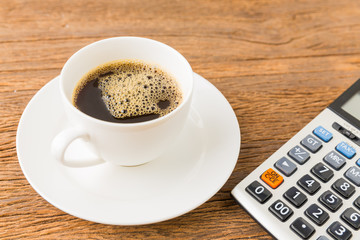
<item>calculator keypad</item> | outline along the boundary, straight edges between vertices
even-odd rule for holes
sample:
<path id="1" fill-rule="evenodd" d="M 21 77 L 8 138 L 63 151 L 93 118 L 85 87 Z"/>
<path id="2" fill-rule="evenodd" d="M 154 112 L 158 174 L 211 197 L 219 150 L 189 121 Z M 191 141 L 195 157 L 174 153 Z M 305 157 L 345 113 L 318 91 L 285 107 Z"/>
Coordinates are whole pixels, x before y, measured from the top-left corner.
<path id="1" fill-rule="evenodd" d="M 351 200 L 351 208 L 347 203 L 354 195 L 358 194 L 360 183 L 360 159 L 351 160 L 356 155 L 356 151 L 349 143 L 342 141 L 332 143 L 332 150 L 327 147 L 325 151 L 319 151 L 326 145 L 335 140 L 334 135 L 322 126 L 318 126 L 311 133 L 287 150 L 287 155 L 277 159 L 273 166 L 276 171 L 270 168 L 261 174 L 260 178 L 265 183 L 264 185 L 257 181 L 252 182 L 245 190 L 262 204 L 268 201 L 273 195 L 281 184 L 294 176 L 298 176 L 296 182 L 298 186 L 289 186 L 283 195 L 283 199 L 276 199 L 269 205 L 268 210 L 277 218 L 283 222 L 289 222 L 290 229 L 303 239 L 313 238 L 317 240 L 336 239 L 342 240 L 350 239 L 354 236 L 358 236 L 360 227 L 360 194 L 355 200 Z M 297 170 L 302 168 L 307 165 L 307 172 L 299 176 L 295 174 Z M 316 235 L 316 229 L 322 227 L 327 234 L 320 234 Z M 303 207 L 303 217 L 294 214 L 293 207 L 296 212 Z M 336 212 L 337 216 L 336 220 L 331 220 L 330 215 Z M 310 162 L 314 165 L 310 167 L 308 162 Z M 349 165 L 346 169 L 342 170 L 346 165 Z M 309 198 L 313 201 L 308 204 Z M 270 186 L 270 191 L 265 187 Z M 309 197 L 309 195 L 314 196 L 316 193 L 316 197 Z M 340 170 L 344 172 L 339 175 Z M 321 192 L 322 186 L 325 189 Z M 346 208 L 342 207 L 344 204 Z"/>

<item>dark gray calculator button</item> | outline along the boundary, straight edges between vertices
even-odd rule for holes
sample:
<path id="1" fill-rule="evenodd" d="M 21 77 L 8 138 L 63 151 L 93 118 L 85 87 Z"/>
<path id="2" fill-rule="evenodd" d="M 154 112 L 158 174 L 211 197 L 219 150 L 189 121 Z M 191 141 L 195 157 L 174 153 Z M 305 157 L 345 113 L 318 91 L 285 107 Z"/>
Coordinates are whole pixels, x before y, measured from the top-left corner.
<path id="1" fill-rule="evenodd" d="M 337 196 L 330 191 L 329 190 L 325 192 L 319 197 L 319 201 L 326 207 L 330 210 L 334 212 L 339 209 L 342 205 L 342 200 Z"/>
<path id="2" fill-rule="evenodd" d="M 328 182 L 333 176 L 334 175 L 333 171 L 328 168 L 328 167 L 321 163 L 317 163 L 311 170 L 311 172 L 321 180 L 324 182 Z"/>
<path id="3" fill-rule="evenodd" d="M 357 167 L 354 166 L 350 168 L 346 171 L 345 176 L 348 179 L 357 186 L 360 186 L 360 169 Z"/>
<path id="4" fill-rule="evenodd" d="M 322 236 L 319 237 L 315 240 L 329 240 L 327 237 L 322 235 Z"/>
<path id="5" fill-rule="evenodd" d="M 279 219 L 283 222 L 287 220 L 293 213 L 292 209 L 288 207 L 285 203 L 280 200 L 276 200 L 269 208 L 270 212 L 271 212 Z"/>
<path id="6" fill-rule="evenodd" d="M 306 174 L 297 182 L 299 186 L 303 189 L 308 193 L 312 195 L 316 193 L 320 188 L 321 187 L 319 182 L 318 182 L 313 178 L 310 175 Z"/>
<path id="7" fill-rule="evenodd" d="M 324 161 L 330 165 L 330 166 L 336 170 L 338 170 L 342 168 L 346 163 L 346 161 L 344 157 L 334 151 L 332 151 L 324 157 Z"/>
<path id="8" fill-rule="evenodd" d="M 333 190 L 334 189 L 341 195 L 345 198 L 347 199 L 351 197 L 354 193 L 355 191 L 355 187 L 342 178 L 339 178 L 332 186 Z"/>
<path id="9" fill-rule="evenodd" d="M 314 227 L 312 226 L 306 221 L 301 217 L 298 217 L 290 226 L 290 228 L 301 237 L 301 238 L 306 239 L 310 238 L 311 236 L 315 231 Z"/>
<path id="10" fill-rule="evenodd" d="M 316 204 L 313 204 L 305 210 L 305 215 L 307 216 L 318 225 L 320 226 L 324 224 L 329 218 L 329 214 L 321 208 Z"/>
<path id="11" fill-rule="evenodd" d="M 265 203 L 272 195 L 270 191 L 268 190 L 261 184 L 257 181 L 253 181 L 246 189 L 246 191 L 252 196 L 259 202 L 261 203 Z"/>
<path id="12" fill-rule="evenodd" d="M 352 234 L 348 229 L 343 226 L 340 222 L 337 221 L 330 225 L 330 226 L 327 230 L 328 232 L 334 239 L 339 240 L 347 240 L 351 238 Z"/>
<path id="13" fill-rule="evenodd" d="M 301 144 L 307 149 L 313 153 L 316 153 L 322 146 L 322 144 L 320 140 L 313 136 L 314 135 L 308 134 L 301 142 Z"/>
<path id="14" fill-rule="evenodd" d="M 360 196 L 354 201 L 354 205 L 358 208 L 360 209 Z"/>
<path id="15" fill-rule="evenodd" d="M 288 152 L 288 155 L 294 160 L 298 163 L 302 165 L 303 164 L 310 158 L 310 154 L 305 150 L 299 146 L 297 145 Z"/>
<path id="16" fill-rule="evenodd" d="M 285 175 L 288 176 L 292 175 L 297 169 L 296 165 L 289 160 L 285 157 L 280 158 L 275 164 L 275 167 L 281 172 Z"/>
<path id="17" fill-rule="evenodd" d="M 355 211 L 353 208 L 349 208 L 344 211 L 344 212 L 341 216 L 342 219 L 352 227 L 357 230 L 360 228 L 360 216 L 359 212 Z"/>
<path id="18" fill-rule="evenodd" d="M 292 187 L 283 194 L 284 198 L 286 199 L 296 207 L 298 208 L 302 206 L 307 200 L 307 199 L 306 195 L 301 192 L 295 187 Z"/>

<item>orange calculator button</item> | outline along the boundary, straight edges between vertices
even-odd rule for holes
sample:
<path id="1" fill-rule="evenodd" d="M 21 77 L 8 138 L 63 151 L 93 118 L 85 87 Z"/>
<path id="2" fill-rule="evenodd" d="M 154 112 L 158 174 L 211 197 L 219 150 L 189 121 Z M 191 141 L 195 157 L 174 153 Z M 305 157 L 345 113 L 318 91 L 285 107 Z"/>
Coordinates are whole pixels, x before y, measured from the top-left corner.
<path id="1" fill-rule="evenodd" d="M 283 182 L 283 177 L 278 173 L 271 168 L 270 168 L 264 172 L 261 176 L 261 179 L 271 187 L 275 189 L 277 187 Z"/>

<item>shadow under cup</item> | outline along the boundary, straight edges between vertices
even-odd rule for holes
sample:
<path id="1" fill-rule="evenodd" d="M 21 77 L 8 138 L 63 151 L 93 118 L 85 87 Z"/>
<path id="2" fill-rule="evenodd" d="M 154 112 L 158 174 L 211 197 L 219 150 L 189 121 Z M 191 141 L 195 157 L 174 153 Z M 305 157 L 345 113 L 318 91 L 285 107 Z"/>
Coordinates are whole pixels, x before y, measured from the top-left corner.
<path id="1" fill-rule="evenodd" d="M 89 45 L 81 49 L 68 59 L 61 72 L 60 83 L 60 90 L 64 104 L 64 108 L 71 125 L 83 128 L 88 134 L 91 142 L 97 150 L 100 158 L 106 161 L 125 166 L 132 166 L 142 164 L 152 160 L 160 155 L 175 142 L 176 138 L 185 124 L 190 107 L 191 98 L 193 89 L 193 72 L 188 62 L 182 55 L 172 48 L 162 43 L 150 39 L 134 37 L 118 37 L 99 41 Z M 114 60 L 139 60 L 151 65 L 155 65 L 166 72 L 170 74 L 175 78 L 182 93 L 182 102 L 176 109 L 164 116 L 150 121 L 135 123 L 116 123 L 100 120 L 89 116 L 77 109 L 72 103 L 73 92 L 78 83 L 86 73 L 100 65 Z"/>

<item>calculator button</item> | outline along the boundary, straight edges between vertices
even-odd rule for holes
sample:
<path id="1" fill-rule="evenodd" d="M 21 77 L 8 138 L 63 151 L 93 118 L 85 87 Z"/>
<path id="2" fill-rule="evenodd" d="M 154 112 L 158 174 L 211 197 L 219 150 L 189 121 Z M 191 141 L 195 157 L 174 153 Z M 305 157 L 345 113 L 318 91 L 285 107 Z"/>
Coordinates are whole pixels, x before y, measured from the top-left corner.
<path id="1" fill-rule="evenodd" d="M 314 227 L 313 227 L 306 221 L 301 217 L 298 217 L 290 226 L 290 228 L 302 238 L 304 239 L 308 239 L 315 231 Z"/>
<path id="2" fill-rule="evenodd" d="M 352 234 L 351 232 L 340 223 L 337 221 L 330 225 L 330 226 L 327 230 L 330 235 L 337 240 L 347 240 L 351 238 Z"/>
<path id="3" fill-rule="evenodd" d="M 302 148 L 301 147 L 297 145 L 288 152 L 288 155 L 294 160 L 298 163 L 302 165 L 303 164 L 310 158 L 310 154 Z"/>
<path id="4" fill-rule="evenodd" d="M 284 198 L 286 199 L 296 207 L 298 208 L 302 206 L 307 200 L 307 199 L 306 195 L 301 192 L 295 187 L 292 187 L 283 194 Z"/>
<path id="5" fill-rule="evenodd" d="M 307 149 L 313 153 L 315 153 L 322 147 L 322 143 L 315 137 L 310 134 L 309 133 L 301 142 L 301 144 Z"/>
<path id="6" fill-rule="evenodd" d="M 297 169 L 296 165 L 289 160 L 285 157 L 280 158 L 275 164 L 275 167 L 281 172 L 285 175 L 288 176 L 292 175 Z"/>
<path id="7" fill-rule="evenodd" d="M 265 203 L 268 199 L 270 199 L 272 195 L 270 191 L 268 190 L 262 185 L 257 181 L 253 181 L 246 189 L 246 191 L 252 196 L 259 202 L 261 203 Z"/>
<path id="8" fill-rule="evenodd" d="M 339 143 L 336 147 L 336 150 L 346 157 L 350 159 L 356 154 L 356 153 L 355 149 L 350 146 L 350 145 L 345 142 L 343 142 Z"/>
<path id="9" fill-rule="evenodd" d="M 283 222 L 287 220 L 293 213 L 292 209 L 290 208 L 284 203 L 280 200 L 276 200 L 269 208 L 270 212 L 271 212 L 279 219 Z"/>
<path id="10" fill-rule="evenodd" d="M 321 187 L 319 182 L 318 182 L 313 178 L 310 175 L 306 174 L 297 182 L 300 187 L 301 187 L 307 192 L 312 195 L 316 193 L 320 188 Z"/>
<path id="11" fill-rule="evenodd" d="M 332 138 L 333 137 L 332 133 L 328 131 L 324 128 L 321 126 L 317 126 L 319 127 L 315 128 L 313 132 L 314 134 L 325 142 L 329 142 Z"/>
<path id="12" fill-rule="evenodd" d="M 268 169 L 268 170 L 264 172 L 261 176 L 261 179 L 271 187 L 274 189 L 280 185 L 283 181 L 283 177 L 271 168 Z"/>
<path id="13" fill-rule="evenodd" d="M 358 159 L 356 163 L 360 168 L 360 159 Z"/>
<path id="14" fill-rule="evenodd" d="M 324 182 L 328 182 L 333 176 L 334 175 L 333 171 L 328 168 L 328 167 L 321 163 L 317 163 L 311 170 L 311 172 L 321 180 Z"/>
<path id="15" fill-rule="evenodd" d="M 351 197 L 354 193 L 355 191 L 355 187 L 342 178 L 339 178 L 332 186 L 332 188 L 336 190 L 340 195 L 347 199 Z"/>
<path id="16" fill-rule="evenodd" d="M 342 205 L 342 200 L 337 196 L 330 191 L 329 190 L 325 192 L 319 197 L 319 201 L 326 207 L 330 210 L 334 212 L 339 209 Z"/>
<path id="17" fill-rule="evenodd" d="M 359 212 L 355 211 L 353 208 L 349 208 L 344 211 L 344 212 L 341 216 L 342 219 L 352 227 L 357 230 L 360 228 L 360 216 Z"/>
<path id="18" fill-rule="evenodd" d="M 342 168 L 346 163 L 346 161 L 344 157 L 343 157 L 339 154 L 334 151 L 332 151 L 324 157 L 324 161 L 330 165 L 330 166 L 336 170 L 338 170 Z"/>
<path id="19" fill-rule="evenodd" d="M 307 216 L 318 225 L 320 226 L 324 224 L 329 218 L 329 214 L 321 208 L 316 204 L 312 204 L 311 206 L 306 209 L 305 214 Z"/>
<path id="20" fill-rule="evenodd" d="M 322 235 L 322 236 L 319 237 L 315 240 L 329 240 L 327 237 Z"/>
<path id="21" fill-rule="evenodd" d="M 354 205 L 358 208 L 360 209 L 360 196 L 354 201 Z"/>
<path id="22" fill-rule="evenodd" d="M 360 186 L 360 169 L 357 167 L 354 166 L 350 168 L 346 171 L 345 176 L 348 179 L 357 186 Z"/>

